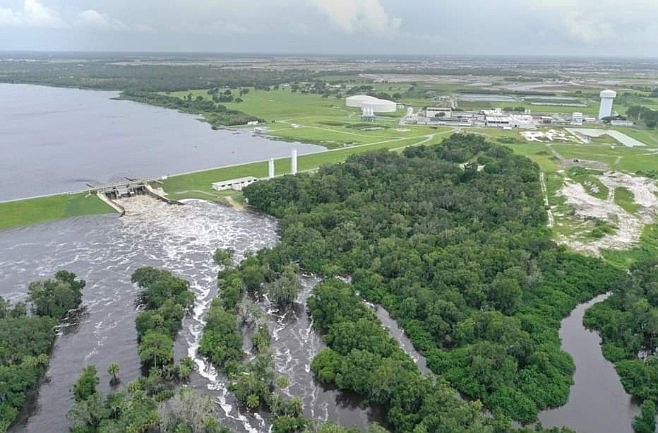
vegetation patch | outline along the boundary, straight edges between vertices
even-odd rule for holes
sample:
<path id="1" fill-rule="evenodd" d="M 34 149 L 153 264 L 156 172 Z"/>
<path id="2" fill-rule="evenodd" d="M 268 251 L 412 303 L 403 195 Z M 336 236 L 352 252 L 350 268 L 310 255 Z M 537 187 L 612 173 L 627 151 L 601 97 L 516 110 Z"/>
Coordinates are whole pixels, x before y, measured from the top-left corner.
<path id="1" fill-rule="evenodd" d="M 29 313 L 28 305 L 22 302 L 11 304 L 0 296 L 0 432 L 5 432 L 11 425 L 26 401 L 27 394 L 36 390 L 48 366 L 49 359 L 56 336 L 56 325 L 62 322 L 69 311 L 79 307 L 82 299 L 82 291 L 85 286 L 85 280 L 78 280 L 76 275 L 67 271 L 58 271 L 52 279 L 30 283 L 28 289 Z"/>
<path id="2" fill-rule="evenodd" d="M 534 163 L 476 135 L 454 135 L 437 146 L 408 148 L 402 153 L 375 152 L 351 157 L 345 163 L 321 168 L 317 175 L 286 177 L 251 185 L 243 191 L 252 206 L 280 218 L 281 243 L 263 257 L 272 269 L 291 262 L 299 264 L 303 269 L 328 276 L 349 274 L 355 290 L 370 301 L 383 304 L 403 327 L 417 349 L 427 357 L 429 367 L 470 399 L 480 399 L 494 414 L 525 422 L 533 421 L 540 409 L 565 404 L 574 367 L 568 355 L 560 350 L 558 331 L 561 319 L 580 302 L 606 291 L 618 272 L 600 260 L 570 253 L 551 242 L 539 181 L 539 168 Z M 479 156 L 489 158 L 483 171 L 467 163 Z"/>
<path id="3" fill-rule="evenodd" d="M 617 187 L 615 190 L 614 202 L 622 208 L 631 213 L 635 213 L 642 207 L 635 202 L 635 198 L 633 193 L 628 188 L 624 187 Z"/>
<path id="4" fill-rule="evenodd" d="M 84 193 L 77 194 L 66 194 L 0 203 L 0 213 L 2 217 L 0 221 L 0 229 L 4 229 L 49 221 L 76 216 L 106 214 L 116 212 L 112 208 L 95 196 Z"/>
<path id="5" fill-rule="evenodd" d="M 643 401 L 641 413 L 636 419 L 633 427 L 637 433 L 648 433 L 654 431 L 656 411 L 655 403 L 658 399 L 658 389 L 656 385 L 658 378 L 658 291 L 658 259 L 652 257 L 635 263 L 615 286 L 612 295 L 605 301 L 595 305 L 585 312 L 584 322 L 587 327 L 598 331 L 603 339 L 603 355 L 614 364 L 626 391 Z"/>

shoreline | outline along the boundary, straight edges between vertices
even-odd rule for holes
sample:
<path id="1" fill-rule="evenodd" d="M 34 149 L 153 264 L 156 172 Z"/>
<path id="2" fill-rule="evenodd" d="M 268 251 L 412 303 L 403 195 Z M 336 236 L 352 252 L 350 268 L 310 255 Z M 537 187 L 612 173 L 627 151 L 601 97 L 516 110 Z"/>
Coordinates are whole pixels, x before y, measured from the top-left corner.
<path id="1" fill-rule="evenodd" d="M 0 202 L 0 231 L 20 227 L 77 216 L 114 213 L 113 209 L 101 201 L 97 196 L 89 194 L 87 189 L 77 192 L 65 192 L 4 201 Z M 189 198 L 228 202 L 227 196 L 235 195 L 237 191 L 232 191 L 228 194 L 213 190 L 210 184 L 214 182 L 247 176 L 252 176 L 262 179 L 267 178 L 269 160 L 259 160 L 254 162 L 231 164 L 215 168 L 184 172 L 166 177 L 163 181 L 163 189 L 171 200 L 181 200 Z M 324 165 L 342 162 L 350 156 L 376 150 L 392 150 L 429 143 L 438 136 L 447 134 L 451 131 L 442 131 L 433 134 L 409 138 L 403 138 L 362 145 L 326 150 L 320 152 L 305 154 L 298 157 L 299 173 L 313 171 Z M 274 158 L 277 176 L 290 174 L 290 157 Z"/>

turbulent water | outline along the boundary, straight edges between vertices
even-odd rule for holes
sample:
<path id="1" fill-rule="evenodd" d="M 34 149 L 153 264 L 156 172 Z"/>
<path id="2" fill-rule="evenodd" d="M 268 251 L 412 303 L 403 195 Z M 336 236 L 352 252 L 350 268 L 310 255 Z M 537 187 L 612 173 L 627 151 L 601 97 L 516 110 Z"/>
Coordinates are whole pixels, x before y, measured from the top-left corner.
<path id="1" fill-rule="evenodd" d="M 216 268 L 212 262 L 212 252 L 219 247 L 235 249 L 238 260 L 246 252 L 273 245 L 277 240 L 275 219 L 201 201 L 192 201 L 183 206 L 169 206 L 144 196 L 125 200 L 121 203 L 127 210 L 127 216 L 82 217 L 0 232 L 0 295 L 15 300 L 24 298 L 29 281 L 50 277 L 59 269 L 71 270 L 87 281 L 83 302 L 86 310 L 81 318 L 63 330 L 57 339 L 46 379 L 33 405 L 28 407 L 12 432 L 63 433 L 69 430 L 65 415 L 71 404 L 70 389 L 85 364 L 96 364 L 101 377 L 101 390 L 109 391 L 109 375 L 104 371 L 111 361 L 120 362 L 123 385 L 140 375 L 134 324 L 137 290 L 130 282 L 130 275 L 138 267 L 148 265 L 166 268 L 189 281 L 196 297 L 193 312 L 184 320 L 183 329 L 176 343 L 177 356 L 189 355 L 195 359 L 197 371 L 190 384 L 197 389 L 207 389 L 216 397 L 219 418 L 224 425 L 237 432 L 267 431 L 265 419 L 241 411 L 227 388 L 227 380 L 196 354 L 205 314 L 216 291 Z M 322 348 L 321 339 L 312 330 L 304 305 L 315 280 L 309 279 L 304 282 L 305 289 L 296 308 L 283 317 L 270 316 L 277 370 L 289 378 L 289 394 L 303 397 L 305 414 L 309 417 L 363 427 L 371 420 L 381 421 L 381 413 L 360 406 L 356 398 L 331 390 L 325 390 L 313 381 L 309 366 L 313 355 Z"/>
<path id="2" fill-rule="evenodd" d="M 313 288 L 320 280 L 314 277 L 307 276 L 302 279 L 303 289 L 294 308 L 281 316 L 269 311 L 274 322 L 272 328 L 272 346 L 275 351 L 275 365 L 277 373 L 286 376 L 289 380 L 289 387 L 283 391 L 290 396 L 299 396 L 303 398 L 305 416 L 314 419 L 330 420 L 345 426 L 354 426 L 363 427 L 373 422 L 385 424 L 383 411 L 379 407 L 371 408 L 363 405 L 357 396 L 322 387 L 314 380 L 310 367 L 313 357 L 325 346 L 320 336 L 313 331 L 312 325 L 305 308 L 306 302 Z"/>

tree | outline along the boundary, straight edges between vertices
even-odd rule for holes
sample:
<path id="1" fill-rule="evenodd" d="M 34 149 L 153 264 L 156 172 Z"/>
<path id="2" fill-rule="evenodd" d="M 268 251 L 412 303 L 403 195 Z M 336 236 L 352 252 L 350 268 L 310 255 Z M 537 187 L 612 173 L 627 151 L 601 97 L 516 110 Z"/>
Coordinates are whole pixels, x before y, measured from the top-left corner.
<path id="1" fill-rule="evenodd" d="M 59 319 L 63 318 L 69 310 L 75 309 L 80 305 L 82 298 L 82 290 L 86 284 L 84 280 L 76 280 L 75 274 L 65 271 L 59 271 L 54 278 L 43 281 L 32 282 L 28 287 L 28 296 L 33 305 L 32 309 L 34 314 L 41 316 L 47 316 Z"/>
<path id="2" fill-rule="evenodd" d="M 633 424 L 633 428 L 636 433 L 654 433 L 656 426 L 656 407 L 655 403 L 651 400 L 645 400 L 642 404 L 640 413 L 634 419 Z"/>
<path id="3" fill-rule="evenodd" d="M 76 402 L 80 402 L 86 400 L 92 395 L 96 394 L 96 386 L 99 382 L 96 366 L 91 364 L 84 368 L 77 382 L 73 385 L 72 390 Z"/>
<path id="4" fill-rule="evenodd" d="M 272 303 L 280 310 L 282 310 L 290 306 L 296 299 L 301 288 L 301 283 L 293 269 L 286 269 L 282 275 L 274 281 L 267 285 L 267 293 Z"/>
<path id="5" fill-rule="evenodd" d="M 139 354 L 142 364 L 148 368 L 155 368 L 165 366 L 171 364 L 173 360 L 173 340 L 167 335 L 152 331 L 147 331 L 139 346 Z"/>
<path id="6" fill-rule="evenodd" d="M 119 382 L 118 373 L 119 375 L 120 369 L 120 365 L 116 362 L 112 362 L 108 365 L 107 370 L 108 374 L 112 375 L 110 382 L 110 384 L 115 384 Z"/>
<path id="7" fill-rule="evenodd" d="M 189 431 L 192 433 L 208 433 L 208 427 L 213 424 L 215 413 L 215 405 L 212 398 L 195 390 L 183 388 L 179 390 L 172 398 L 161 403 L 158 408 L 158 413 L 160 420 L 160 426 L 162 433 L 173 433 L 181 431 Z"/>
<path id="8" fill-rule="evenodd" d="M 215 264 L 219 266 L 224 269 L 228 268 L 232 266 L 233 260 L 234 251 L 230 249 L 225 249 L 219 248 L 215 250 L 213 257 Z"/>

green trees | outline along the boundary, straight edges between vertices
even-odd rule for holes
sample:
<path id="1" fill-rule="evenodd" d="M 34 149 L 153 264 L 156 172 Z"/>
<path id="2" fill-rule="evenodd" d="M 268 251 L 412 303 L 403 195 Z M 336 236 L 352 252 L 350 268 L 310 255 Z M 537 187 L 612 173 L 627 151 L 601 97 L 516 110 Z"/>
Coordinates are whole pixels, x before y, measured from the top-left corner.
<path id="1" fill-rule="evenodd" d="M 187 310 L 193 305 L 194 295 L 189 289 L 189 282 L 172 275 L 169 271 L 148 267 L 144 267 L 136 270 L 131 277 L 132 282 L 143 288 L 140 297 L 145 304 L 146 310 L 137 315 L 135 322 L 138 335 L 139 345 L 138 351 L 143 366 L 149 370 L 153 368 L 173 369 L 173 346 L 175 337 L 182 326 L 182 320 Z M 172 369 L 169 373 L 175 373 Z"/>
<path id="2" fill-rule="evenodd" d="M 655 403 L 651 400 L 645 400 L 641 406 L 641 411 L 639 415 L 635 417 L 633 424 L 633 428 L 636 433 L 654 433 L 656 426 L 656 407 Z"/>
<path id="3" fill-rule="evenodd" d="M 87 399 L 96 393 L 96 385 L 98 385 L 99 381 L 95 365 L 88 365 L 83 370 L 77 382 L 73 385 L 72 390 L 75 401 L 79 402 Z"/>
<path id="4" fill-rule="evenodd" d="M 271 301 L 279 310 L 283 310 L 293 304 L 301 288 L 301 284 L 298 277 L 293 269 L 287 268 L 280 277 L 268 284 L 266 288 L 267 293 Z"/>
<path id="5" fill-rule="evenodd" d="M 60 271 L 51 279 L 31 283 L 28 288 L 28 298 L 30 302 L 32 315 L 28 315 L 26 304 L 22 302 L 12 304 L 0 297 L 0 432 L 5 432 L 14 420 L 25 401 L 27 392 L 36 388 L 47 367 L 52 346 L 55 339 L 55 327 L 59 321 L 65 317 L 67 312 L 80 306 L 85 282 L 77 279 L 75 274 L 65 271 Z"/>
<path id="6" fill-rule="evenodd" d="M 118 377 L 120 370 L 120 365 L 116 362 L 112 362 L 108 365 L 107 369 L 107 373 L 111 376 L 111 380 L 110 382 L 111 384 L 115 384 L 119 382 L 119 377 Z"/>
<path id="7" fill-rule="evenodd" d="M 575 255 L 556 245 L 545 228 L 546 215 L 542 200 L 538 167 L 529 160 L 475 135 L 454 135 L 435 146 L 417 146 L 398 153 L 376 152 L 350 157 L 345 163 L 323 167 L 316 175 L 286 176 L 248 186 L 243 192 L 251 205 L 280 218 L 281 244 L 257 255 L 266 287 L 290 263 L 298 264 L 301 269 L 326 276 L 351 275 L 352 288 L 319 286 L 308 306 L 314 311 L 314 321 L 322 330 L 325 323 L 346 322 L 327 332 L 326 337 L 336 355 L 346 356 L 353 351 L 369 352 L 391 350 L 362 336 L 375 332 L 359 308 L 329 308 L 355 302 L 350 289 L 372 302 L 383 304 L 427 359 L 429 367 L 469 398 L 482 401 L 494 414 L 508 416 L 523 422 L 532 422 L 540 409 L 566 403 L 574 367 L 568 356 L 560 350 L 558 334 L 561 319 L 580 302 L 609 290 L 620 273 L 598 259 Z M 352 376 L 340 374 L 340 364 L 332 353 L 324 355 L 315 373 L 335 382 L 346 381 Z M 364 376 L 377 360 L 364 353 L 352 362 L 361 362 Z M 370 393 L 369 387 L 356 376 L 349 386 Z"/>
<path id="8" fill-rule="evenodd" d="M 82 290 L 86 284 L 84 280 L 76 280 L 75 274 L 65 271 L 60 271 L 55 274 L 55 278 L 31 283 L 28 288 L 28 295 L 32 304 L 32 310 L 35 315 L 42 316 L 47 316 L 55 318 L 62 318 L 70 310 L 78 307 L 82 299 Z"/>
<path id="9" fill-rule="evenodd" d="M 585 313 L 584 322 L 587 327 L 598 330 L 603 340 L 603 355 L 615 365 L 616 370 L 626 391 L 643 400 L 642 413 L 635 419 L 634 428 L 638 431 L 652 431 L 656 428 L 650 421 L 655 423 L 654 419 L 656 411 L 655 403 L 658 399 L 658 356 L 656 356 L 658 331 L 658 258 L 645 258 L 635 263 L 616 285 L 612 294 L 607 300 L 592 307 Z M 653 410 L 653 415 L 648 414 Z"/>

